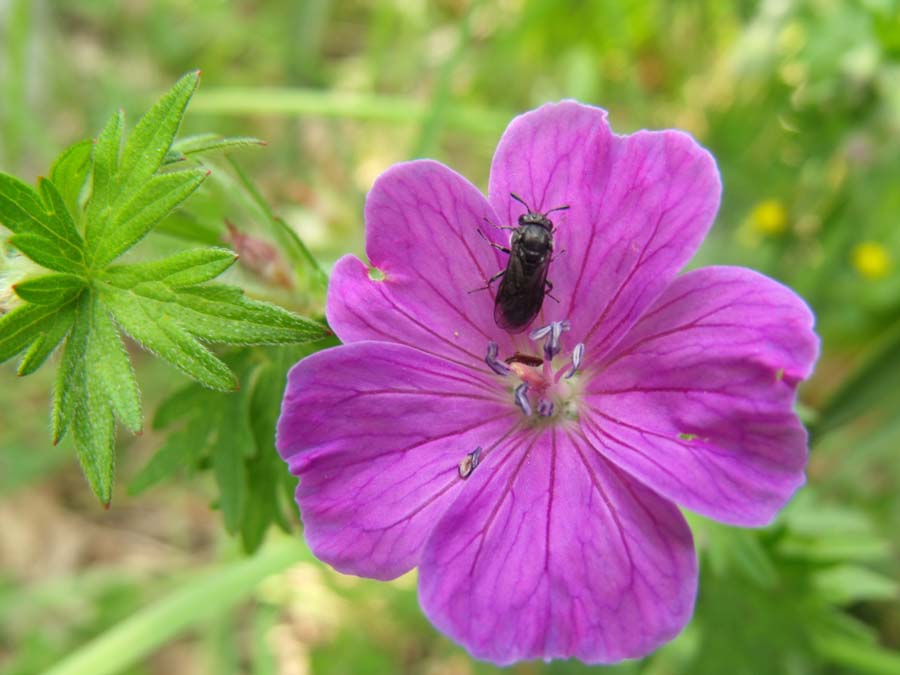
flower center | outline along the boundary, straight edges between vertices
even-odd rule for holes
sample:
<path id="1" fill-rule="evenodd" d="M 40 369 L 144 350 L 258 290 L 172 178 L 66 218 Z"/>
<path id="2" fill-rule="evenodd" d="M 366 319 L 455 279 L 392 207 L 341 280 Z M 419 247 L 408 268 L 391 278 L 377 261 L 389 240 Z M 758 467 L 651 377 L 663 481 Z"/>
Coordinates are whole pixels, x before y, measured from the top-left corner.
<path id="1" fill-rule="evenodd" d="M 486 364 L 496 373 L 512 380 L 512 399 L 527 418 L 536 413 L 536 420 L 558 417 L 573 419 L 577 417 L 576 401 L 579 388 L 576 376 L 583 363 L 585 348 L 583 343 L 576 344 L 570 355 L 563 357 L 562 335 L 570 329 L 569 321 L 557 321 L 532 331 L 528 338 L 537 343 L 543 341 L 542 356 L 517 352 L 501 361 L 499 357 L 499 349 L 496 342 L 489 342 L 485 359 Z"/>

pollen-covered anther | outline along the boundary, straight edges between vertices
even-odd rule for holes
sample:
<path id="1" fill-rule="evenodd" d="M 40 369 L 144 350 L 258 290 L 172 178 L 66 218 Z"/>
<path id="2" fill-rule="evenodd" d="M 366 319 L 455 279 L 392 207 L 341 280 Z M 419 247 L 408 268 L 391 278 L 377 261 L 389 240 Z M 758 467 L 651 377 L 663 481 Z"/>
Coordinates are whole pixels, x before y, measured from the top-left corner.
<path id="1" fill-rule="evenodd" d="M 480 461 L 482 451 L 482 447 L 475 447 L 475 450 L 467 454 L 460 462 L 458 466 L 458 471 L 460 478 L 465 479 L 471 474 L 478 465 Z"/>
<path id="2" fill-rule="evenodd" d="M 488 342 L 487 352 L 485 358 L 485 362 L 496 374 L 503 376 L 509 374 L 511 368 L 498 359 L 499 348 L 497 343 L 493 341 Z"/>

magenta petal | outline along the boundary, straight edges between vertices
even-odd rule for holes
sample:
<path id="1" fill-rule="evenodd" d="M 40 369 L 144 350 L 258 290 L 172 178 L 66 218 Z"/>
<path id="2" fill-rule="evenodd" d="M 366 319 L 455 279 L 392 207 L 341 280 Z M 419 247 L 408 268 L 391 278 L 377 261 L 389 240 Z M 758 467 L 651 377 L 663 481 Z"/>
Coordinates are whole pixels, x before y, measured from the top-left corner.
<path id="1" fill-rule="evenodd" d="M 497 220 L 485 197 L 470 182 L 437 161 L 420 160 L 393 166 L 376 181 L 366 201 L 367 254 L 372 264 L 385 274 L 384 280 L 370 280 L 367 267 L 351 255 L 340 260 L 333 271 L 326 308 L 329 322 L 342 341 L 379 340 L 403 343 L 457 362 L 482 363 L 488 341 L 499 341 L 502 347 L 509 338 L 494 325 L 492 291 L 474 291 L 505 265 L 505 259 L 477 234 L 480 228 L 486 236 L 500 241 L 499 231 L 484 222 Z"/>
<path id="2" fill-rule="evenodd" d="M 615 344 L 640 317 L 694 253 L 714 220 L 722 187 L 713 157 L 689 135 L 679 131 L 639 132 L 625 137 L 612 134 L 604 110 L 570 102 L 550 104 L 516 118 L 505 132 L 494 157 L 490 180 L 489 200 L 504 224 L 514 224 L 524 208 L 508 195 L 513 191 L 522 197 L 535 209 L 541 211 L 568 204 L 569 210 L 550 214 L 558 229 L 555 234 L 557 259 L 551 263 L 549 277 L 561 302 L 545 301 L 543 321 L 570 319 L 573 329 L 568 338 L 574 343 L 586 342 L 587 353 L 599 357 Z"/>
<path id="3" fill-rule="evenodd" d="M 677 509 L 621 472 L 583 441 L 553 430 L 502 449 L 488 470 L 475 472 L 428 540 L 420 567 L 420 602 L 433 624 L 462 644 L 476 657 L 504 665 L 522 659 L 575 657 L 591 664 L 642 656 L 677 634 L 691 617 L 696 589 L 697 571 L 690 529 Z"/>
<path id="4" fill-rule="evenodd" d="M 713 267 L 687 273 L 673 283 L 596 372 L 586 394 L 587 409 L 582 416 L 582 428 L 606 456 L 660 494 L 704 515 L 732 524 L 761 525 L 768 523 L 804 480 L 808 436 L 792 410 L 797 383 L 809 375 L 819 350 L 810 310 L 793 291 L 753 271 L 741 268 Z"/>
<path id="5" fill-rule="evenodd" d="M 486 447 L 505 436 L 517 420 L 508 401 L 499 402 L 496 386 L 489 388 L 469 371 L 405 346 L 385 343 L 362 342 L 318 352 L 300 362 L 290 373 L 277 432 L 277 447 L 293 474 L 301 478 L 296 493 L 308 542 L 315 555 L 340 571 L 381 579 L 393 578 L 415 567 L 428 534 L 460 489 L 459 462 L 478 446 Z"/>

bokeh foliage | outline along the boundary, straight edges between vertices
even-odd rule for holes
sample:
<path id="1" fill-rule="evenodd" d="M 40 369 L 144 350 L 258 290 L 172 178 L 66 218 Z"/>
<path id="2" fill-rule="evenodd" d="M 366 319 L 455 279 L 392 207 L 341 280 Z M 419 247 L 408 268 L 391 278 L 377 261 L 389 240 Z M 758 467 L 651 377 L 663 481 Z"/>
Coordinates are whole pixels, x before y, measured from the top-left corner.
<path id="1" fill-rule="evenodd" d="M 0 0 L 0 170 L 32 181 L 68 144 L 98 132 L 112 111 L 124 106 L 135 118 L 185 72 L 200 66 L 204 79 L 184 122 L 183 132 L 263 138 L 269 145 L 203 160 L 213 173 L 187 204 L 136 249 L 133 263 L 199 246 L 232 246 L 242 257 L 227 279 L 252 295 L 310 317 L 322 314 L 322 272 L 343 252 L 362 253 L 362 203 L 374 177 L 392 163 L 420 155 L 437 157 L 484 187 L 496 139 L 511 116 L 548 100 L 570 97 L 608 107 L 614 130 L 677 127 L 689 130 L 716 155 L 725 185 L 721 214 L 694 264 L 728 263 L 752 266 L 798 289 L 814 308 L 824 348 L 816 376 L 801 391 L 800 408 L 814 435 L 808 484 L 773 526 L 760 531 L 740 531 L 693 519 L 703 567 L 696 618 L 681 637 L 644 661 L 608 669 L 618 673 L 900 673 L 900 555 L 900 227 L 900 4 L 894 0 L 637 1 L 591 2 L 540 0 L 381 2 L 310 0 L 299 2 Z M 341 578 L 266 531 L 271 523 L 298 536 L 299 524 L 290 503 L 290 479 L 270 457 L 278 381 L 302 348 L 252 347 L 219 353 L 242 381 L 239 394 L 211 393 L 130 348 L 157 430 L 119 441 L 120 486 L 108 515 L 97 510 L 71 461 L 73 448 L 49 446 L 46 419 L 50 382 L 43 372 L 18 382 L 9 366 L 0 370 L 0 528 L 0 670 L 38 672 L 100 636 L 91 654 L 114 672 L 273 672 L 358 673 L 493 672 L 435 633 L 417 609 L 413 579 L 384 584 Z M 233 574 L 247 574 L 242 593 L 213 606 L 186 595 L 197 582 L 233 584 Z M 512 672 L 587 672 L 577 663 L 516 665 Z M 256 556 L 247 572 L 226 530 Z M 153 619 L 168 606 L 177 608 L 179 623 Z M 23 271 L 0 268 L 0 307 L 5 281 Z M 121 532 L 153 540 L 149 552 Z M 299 559 L 292 571 L 255 583 Z M 113 647 L 131 638 L 128 659 Z M 71 560 L 60 541 L 82 552 Z"/>

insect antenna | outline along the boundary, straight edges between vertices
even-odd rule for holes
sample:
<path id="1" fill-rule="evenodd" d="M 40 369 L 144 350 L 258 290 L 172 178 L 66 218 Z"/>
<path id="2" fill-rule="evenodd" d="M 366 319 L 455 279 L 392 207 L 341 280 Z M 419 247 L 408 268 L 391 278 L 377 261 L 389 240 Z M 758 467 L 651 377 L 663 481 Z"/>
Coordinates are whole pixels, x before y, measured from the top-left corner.
<path id="1" fill-rule="evenodd" d="M 567 210 L 571 207 L 568 205 L 563 205 L 565 206 L 561 206 L 555 207 L 550 209 L 541 215 L 547 216 L 550 212 L 551 213 L 555 211 Z"/>
<path id="2" fill-rule="evenodd" d="M 531 208 L 523 198 L 512 192 L 511 191 L 510 195 L 513 199 L 519 202 L 526 207 L 529 213 L 533 212 Z"/>

